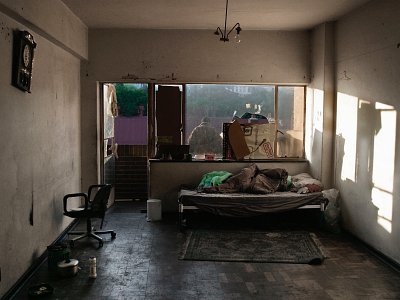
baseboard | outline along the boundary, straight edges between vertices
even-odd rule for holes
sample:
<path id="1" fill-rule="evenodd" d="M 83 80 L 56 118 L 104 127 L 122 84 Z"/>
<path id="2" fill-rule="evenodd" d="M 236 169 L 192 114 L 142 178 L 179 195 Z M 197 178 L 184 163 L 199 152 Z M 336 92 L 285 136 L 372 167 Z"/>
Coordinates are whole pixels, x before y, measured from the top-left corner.
<path id="1" fill-rule="evenodd" d="M 373 247 L 362 240 L 356 236 L 352 233 L 344 229 L 343 230 L 344 234 L 345 233 L 355 240 L 366 249 L 369 253 L 375 257 L 383 263 L 391 268 L 397 272 L 400 273 L 400 264 L 396 261 L 392 259 Z"/>
<path id="2" fill-rule="evenodd" d="M 32 276 L 37 270 L 45 261 L 47 257 L 47 250 L 45 250 L 33 263 L 27 270 L 17 281 L 3 296 L 0 300 L 10 300 L 14 298 L 15 296 L 23 286 Z M 63 240 L 69 231 L 71 230 L 77 225 L 78 221 L 76 218 L 71 224 L 66 227 L 63 231 L 51 245 L 53 245 Z"/>

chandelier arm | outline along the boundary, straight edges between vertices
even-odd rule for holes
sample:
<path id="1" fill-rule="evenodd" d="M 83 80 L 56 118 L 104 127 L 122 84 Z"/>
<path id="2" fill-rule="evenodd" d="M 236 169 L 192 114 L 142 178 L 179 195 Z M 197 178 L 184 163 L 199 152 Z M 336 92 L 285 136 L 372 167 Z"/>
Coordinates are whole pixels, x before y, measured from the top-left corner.
<path id="1" fill-rule="evenodd" d="M 220 27 L 217 27 L 216 32 L 222 36 L 220 37 L 224 37 L 224 35 Z"/>
<path id="2" fill-rule="evenodd" d="M 236 27 L 240 27 L 240 24 L 238 23 L 236 23 L 230 30 L 227 35 L 228 37 L 229 35 Z"/>

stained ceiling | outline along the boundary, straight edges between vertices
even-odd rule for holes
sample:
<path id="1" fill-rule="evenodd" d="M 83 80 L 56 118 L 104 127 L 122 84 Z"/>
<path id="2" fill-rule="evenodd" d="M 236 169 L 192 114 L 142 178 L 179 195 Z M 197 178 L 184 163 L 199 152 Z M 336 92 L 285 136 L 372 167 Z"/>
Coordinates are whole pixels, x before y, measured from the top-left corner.
<path id="1" fill-rule="evenodd" d="M 219 26 L 223 28 L 224 24 L 226 0 L 203 0 L 199 1 L 189 0 L 61 0 L 90 28 L 129 28 L 152 29 L 214 29 Z M 245 0 L 230 0 L 228 6 L 228 15 L 227 28 L 231 27 L 238 21 L 244 30 L 301 30 L 313 28 L 317 25 L 327 21 L 333 21 L 354 9 L 362 6 L 370 0 Z"/>

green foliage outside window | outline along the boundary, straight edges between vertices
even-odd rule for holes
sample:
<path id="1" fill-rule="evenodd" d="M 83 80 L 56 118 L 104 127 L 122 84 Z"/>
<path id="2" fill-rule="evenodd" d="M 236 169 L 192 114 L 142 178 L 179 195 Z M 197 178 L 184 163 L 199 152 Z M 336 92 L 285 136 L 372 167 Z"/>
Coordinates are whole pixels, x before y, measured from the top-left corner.
<path id="1" fill-rule="evenodd" d="M 128 84 L 118 83 L 115 84 L 117 99 L 119 110 L 119 115 L 127 117 L 140 116 L 140 115 L 147 116 L 147 112 L 148 94 L 147 85 L 141 84 Z"/>

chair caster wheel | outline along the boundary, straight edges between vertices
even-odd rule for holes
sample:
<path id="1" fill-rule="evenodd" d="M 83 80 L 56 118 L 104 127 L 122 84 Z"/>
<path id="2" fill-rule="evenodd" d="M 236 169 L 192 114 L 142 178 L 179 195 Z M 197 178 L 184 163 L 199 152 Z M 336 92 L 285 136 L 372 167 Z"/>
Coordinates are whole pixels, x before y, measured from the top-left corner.
<path id="1" fill-rule="evenodd" d="M 114 232 L 112 233 L 111 234 L 111 238 L 114 239 L 116 238 L 116 233 Z"/>

